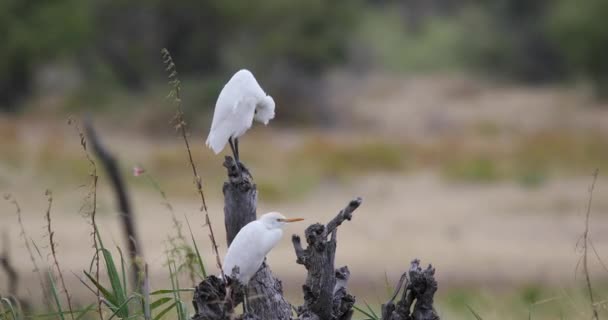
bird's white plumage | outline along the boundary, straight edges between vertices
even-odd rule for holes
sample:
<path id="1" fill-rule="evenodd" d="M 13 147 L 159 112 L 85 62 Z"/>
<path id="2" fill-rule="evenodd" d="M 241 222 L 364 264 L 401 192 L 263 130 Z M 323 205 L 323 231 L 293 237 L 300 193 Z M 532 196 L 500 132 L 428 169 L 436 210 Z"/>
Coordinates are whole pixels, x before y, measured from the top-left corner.
<path id="1" fill-rule="evenodd" d="M 254 119 L 265 124 L 274 118 L 274 100 L 264 92 L 251 72 L 245 69 L 242 69 L 235 73 L 222 89 L 216 103 L 211 128 L 206 143 L 216 154 L 222 151 L 230 137 L 237 138 L 245 133 L 251 126 Z"/>
<path id="2" fill-rule="evenodd" d="M 247 285 L 249 281 L 261 266 L 265 257 L 281 238 L 283 233 L 282 228 L 285 224 L 285 217 L 277 212 L 270 212 L 260 217 L 258 220 L 250 222 L 239 231 L 233 240 L 226 254 L 223 265 L 224 275 L 231 276 L 235 267 L 238 266 L 239 270 L 237 279 L 243 284 Z"/>

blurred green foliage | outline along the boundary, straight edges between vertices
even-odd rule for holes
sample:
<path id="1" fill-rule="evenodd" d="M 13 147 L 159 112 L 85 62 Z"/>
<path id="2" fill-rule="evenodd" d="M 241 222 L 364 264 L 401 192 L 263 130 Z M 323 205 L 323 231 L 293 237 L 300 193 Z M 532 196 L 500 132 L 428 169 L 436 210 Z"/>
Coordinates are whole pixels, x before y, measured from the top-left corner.
<path id="1" fill-rule="evenodd" d="M 25 0 L 2 0 L 0 4 L 0 64 L 0 108 L 10 108 L 14 107 L 15 100 L 27 92 L 33 71 L 39 65 L 57 57 L 70 54 L 85 42 L 90 28 L 90 19 L 88 14 L 86 2 L 77 0 L 51 0 L 47 1 Z"/>
<path id="2" fill-rule="evenodd" d="M 358 3 L 344 0 L 335 1 L 307 0 L 292 1 L 274 0 L 260 2 L 183 0 L 179 1 L 159 0 L 96 0 L 88 1 L 66 0 L 35 1 L 7 0 L 0 3 L 0 30 L 6 30 L 0 50 L 0 109 L 10 108 L 17 99 L 28 93 L 37 68 L 57 62 L 57 58 L 69 57 L 72 64 L 76 64 L 89 86 L 99 90 L 122 88 L 135 92 L 145 90 L 148 85 L 164 80 L 165 76 L 160 57 L 161 48 L 168 48 L 178 65 L 178 70 L 187 76 L 206 78 L 215 83 L 214 77 L 221 77 L 224 82 L 227 75 L 242 67 L 250 68 L 263 80 L 285 72 L 317 75 L 326 67 L 345 60 L 350 36 L 360 11 Z"/>
<path id="3" fill-rule="evenodd" d="M 552 40 L 557 44 L 567 61 L 571 71 L 579 75 L 588 75 L 595 84 L 598 94 L 605 96 L 608 95 L 608 59 L 605 58 L 608 51 L 608 24 L 605 19 L 608 12 L 608 1 L 602 0 L 584 0 L 576 1 L 560 0 L 556 6 L 552 7 L 549 23 L 549 33 Z"/>
<path id="4" fill-rule="evenodd" d="M 324 71 L 339 63 L 350 62 L 349 66 L 358 68 L 371 61 L 371 65 L 399 72 L 442 70 L 476 70 L 499 77 L 536 83 L 556 80 L 585 78 L 592 81 L 600 93 L 608 92 L 608 64 L 603 57 L 608 48 L 608 25 L 603 17 L 608 10 L 608 2 L 603 0 L 496 0 L 476 2 L 460 0 L 348 1 L 296 0 L 270 0 L 257 2 L 200 0 L 93 0 L 89 1 L 67 0 L 2 0 L 0 7 L 0 109 L 14 109 L 19 99 L 30 93 L 36 72 L 45 66 L 65 62 L 76 67 L 85 82 L 79 88 L 96 97 L 95 101 L 103 100 L 103 92 L 119 89 L 140 93 L 165 77 L 159 55 L 160 48 L 166 47 L 170 50 L 184 78 L 199 78 L 211 84 L 204 87 L 215 88 L 237 68 L 246 67 L 253 70 L 277 97 L 292 103 L 315 96 L 322 96 L 323 84 L 318 81 Z M 313 101 L 306 103 L 322 109 L 323 101 Z M 308 117 L 294 111 L 293 117 Z"/>

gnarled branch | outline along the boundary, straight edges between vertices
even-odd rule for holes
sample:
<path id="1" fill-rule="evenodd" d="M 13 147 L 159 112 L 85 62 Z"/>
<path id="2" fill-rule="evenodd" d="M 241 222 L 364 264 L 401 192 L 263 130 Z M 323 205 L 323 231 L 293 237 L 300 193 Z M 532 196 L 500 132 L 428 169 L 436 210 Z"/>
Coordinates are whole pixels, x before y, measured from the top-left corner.
<path id="1" fill-rule="evenodd" d="M 298 263 L 304 265 L 308 272 L 305 285 L 303 287 L 305 304 L 298 308 L 297 312 L 301 319 L 325 319 L 329 320 L 338 319 L 350 319 L 352 315 L 352 308 L 356 298 L 346 292 L 346 286 L 350 273 L 346 267 L 335 270 L 335 252 L 337 244 L 336 235 L 337 227 L 346 220 L 350 220 L 354 211 L 362 204 L 362 198 L 357 198 L 352 201 L 333 218 L 327 225 L 317 224 L 310 225 L 305 231 L 307 246 L 304 250 L 299 236 L 293 235 L 292 240 Z"/>

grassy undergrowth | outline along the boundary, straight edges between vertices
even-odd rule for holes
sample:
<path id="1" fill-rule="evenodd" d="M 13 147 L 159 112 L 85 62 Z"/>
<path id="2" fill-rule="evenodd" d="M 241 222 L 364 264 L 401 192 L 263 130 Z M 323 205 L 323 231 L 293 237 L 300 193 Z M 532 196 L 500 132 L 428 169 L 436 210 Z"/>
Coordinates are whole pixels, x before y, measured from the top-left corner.
<path id="1" fill-rule="evenodd" d="M 584 284 L 570 282 L 567 288 L 549 285 L 530 285 L 518 288 L 513 288 L 508 285 L 502 288 L 498 287 L 487 288 L 481 287 L 467 287 L 440 289 L 435 297 L 435 306 L 441 318 L 454 320 L 477 319 L 473 313 L 477 314 L 483 320 L 504 320 L 527 319 L 545 320 L 560 319 L 592 319 L 592 313 L 589 307 L 588 296 L 584 289 Z M 367 307 L 362 301 L 366 301 L 375 314 L 379 315 L 383 297 L 366 297 L 358 296 L 358 304 L 364 312 L 371 314 Z M 594 287 L 596 294 L 601 297 L 608 297 L 608 283 L 601 283 Z M 608 317 L 607 301 L 598 301 L 600 318 Z M 365 319 L 366 315 L 362 312 L 355 313 L 355 319 Z"/>

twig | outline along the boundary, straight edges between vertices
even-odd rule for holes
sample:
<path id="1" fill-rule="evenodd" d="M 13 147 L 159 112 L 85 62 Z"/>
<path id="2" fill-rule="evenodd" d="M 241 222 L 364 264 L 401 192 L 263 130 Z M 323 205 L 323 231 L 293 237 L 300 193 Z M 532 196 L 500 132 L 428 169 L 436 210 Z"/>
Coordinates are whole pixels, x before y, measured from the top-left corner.
<path id="1" fill-rule="evenodd" d="M 122 221 L 123 231 L 129 250 L 129 254 L 130 262 L 133 267 L 133 277 L 132 281 L 136 288 L 140 283 L 143 287 L 147 281 L 141 262 L 137 258 L 143 259 L 143 253 L 139 239 L 136 232 L 135 222 L 135 218 L 131 208 L 122 176 L 120 173 L 117 162 L 114 158 L 101 143 L 89 119 L 85 119 L 85 131 L 91 145 L 93 152 L 98 156 L 105 168 L 109 176 L 118 201 L 119 210 Z M 145 279 L 143 284 L 139 282 L 140 277 Z"/>
<path id="2" fill-rule="evenodd" d="M 181 106 L 182 102 L 181 95 L 181 83 L 178 77 L 176 66 L 169 52 L 166 48 L 162 48 L 161 54 L 168 73 L 169 83 L 172 87 L 168 97 L 173 98 L 176 108 L 176 113 L 174 119 L 176 129 L 180 131 L 182 137 L 185 145 L 190 165 L 193 173 L 196 189 L 201 199 L 202 204 L 200 210 L 205 212 L 205 223 L 209 230 L 213 250 L 216 256 L 216 262 L 219 269 L 222 270 L 222 266 L 217 244 L 209 216 L 205 198 L 202 187 L 202 180 L 198 173 L 197 169 L 192 156 L 190 145 L 188 140 L 187 125 L 183 117 L 184 114 Z M 222 271 L 223 280 L 225 278 Z"/>
<path id="3" fill-rule="evenodd" d="M 86 204 L 86 200 L 91 199 L 91 206 L 89 214 L 91 219 L 92 229 L 93 247 L 96 253 L 94 257 L 95 261 L 95 279 L 99 284 L 99 272 L 100 268 L 98 251 L 99 253 L 99 246 L 97 242 L 97 235 L 98 233 L 96 221 L 97 191 L 98 176 L 96 163 L 89 153 L 87 147 L 86 137 L 77 122 L 74 121 L 72 117 L 68 117 L 68 125 L 74 125 L 75 128 L 80 139 L 80 144 L 84 152 L 86 158 L 90 166 L 90 172 L 89 174 L 91 178 L 90 188 L 89 192 L 85 198 L 85 203 L 81 209 L 82 210 Z M 103 320 L 102 303 L 102 299 L 98 288 L 96 286 L 96 295 L 98 304 L 97 306 L 100 319 Z"/>
<path id="4" fill-rule="evenodd" d="M 387 303 L 387 304 L 390 303 L 394 302 L 395 299 L 403 286 L 405 280 L 405 287 L 407 287 L 407 272 L 404 272 L 400 278 L 395 289 L 393 294 Z"/>
<path id="5" fill-rule="evenodd" d="M 53 199 L 51 190 L 47 189 L 45 193 L 47 197 L 48 201 L 48 205 L 46 213 L 47 227 L 48 234 L 51 253 L 55 267 L 59 275 L 59 278 L 61 282 L 62 288 L 66 296 L 70 313 L 72 319 L 74 319 L 73 309 L 70 296 L 65 283 L 62 271 L 59 264 L 56 252 L 56 244 L 54 240 L 54 232 L 52 231 L 51 218 L 51 211 Z"/>
<path id="6" fill-rule="evenodd" d="M 352 213 L 359 207 L 362 202 L 362 197 L 358 197 L 351 201 L 345 208 L 340 211 L 338 215 L 331 220 L 327 225 L 324 235 L 326 236 L 332 233 L 339 226 L 346 220 L 352 220 Z"/>
<path id="7" fill-rule="evenodd" d="M 588 267 L 588 260 L 589 230 L 589 223 L 591 211 L 591 203 L 592 203 L 594 187 L 599 173 L 599 168 L 594 171 L 592 183 L 589 189 L 589 197 L 586 210 L 585 229 L 583 236 L 583 271 L 585 275 L 586 282 L 587 288 L 589 295 L 594 318 L 597 320 L 599 320 L 599 317 L 596 304 L 595 305 L 594 299 Z"/>

